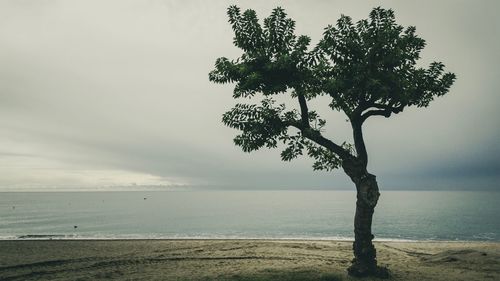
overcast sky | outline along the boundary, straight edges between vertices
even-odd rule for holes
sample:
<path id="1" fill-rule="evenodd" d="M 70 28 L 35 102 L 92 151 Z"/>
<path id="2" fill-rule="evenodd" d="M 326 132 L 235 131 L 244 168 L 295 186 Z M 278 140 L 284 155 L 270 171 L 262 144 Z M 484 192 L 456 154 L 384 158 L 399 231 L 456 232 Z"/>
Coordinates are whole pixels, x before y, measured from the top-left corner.
<path id="1" fill-rule="evenodd" d="M 422 54 L 423 66 L 435 60 L 442 61 L 458 78 L 448 94 L 424 109 L 410 109 L 389 119 L 372 117 L 365 125 L 365 137 L 370 157 L 369 170 L 377 176 L 381 189 L 484 188 L 500 188 L 500 93 L 500 36 L 499 1 L 175 1 L 161 0 L 139 1 L 0 1 L 0 190 L 104 189 L 113 186 L 139 186 L 144 185 L 213 187 L 236 188 L 314 188 L 345 189 L 354 187 L 342 172 L 313 172 L 308 158 L 285 163 L 280 161 L 279 150 L 263 150 L 248 155 L 233 145 L 232 139 L 238 132 L 222 125 L 220 116 L 235 103 L 231 96 L 233 85 L 218 85 L 208 82 L 208 74 L 218 56 L 236 58 L 241 52 L 232 45 L 232 32 L 227 22 L 226 7 L 235 3 L 243 9 L 255 9 L 261 19 L 268 16 L 274 7 L 281 5 L 296 22 L 296 33 L 311 36 L 314 44 L 318 41 L 324 28 L 345 14 L 356 20 L 367 17 L 371 9 L 378 5 L 395 10 L 398 24 L 417 26 L 417 33 L 428 42 Z M 326 135 L 339 142 L 352 140 L 350 129 L 342 114 L 323 110 L 328 123 Z M 324 109 L 327 99 L 321 99 L 310 106 Z"/>

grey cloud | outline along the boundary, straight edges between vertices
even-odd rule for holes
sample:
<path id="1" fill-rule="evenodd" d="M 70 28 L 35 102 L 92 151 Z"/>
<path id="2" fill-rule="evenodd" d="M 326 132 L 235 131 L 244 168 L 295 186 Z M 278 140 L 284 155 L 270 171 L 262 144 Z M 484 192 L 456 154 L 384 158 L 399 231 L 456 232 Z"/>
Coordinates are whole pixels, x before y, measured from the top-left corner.
<path id="1" fill-rule="evenodd" d="M 340 170 L 332 173 L 312 172 L 307 158 L 285 164 L 279 160 L 279 151 L 261 151 L 247 155 L 234 146 L 231 139 L 237 132 L 223 126 L 220 121 L 221 114 L 236 102 L 231 98 L 232 85 L 215 85 L 208 82 L 207 75 L 218 56 L 236 57 L 240 53 L 232 44 L 232 33 L 225 14 L 229 1 L 2 1 L 0 5 L 0 142 L 3 146 L 0 158 L 7 157 L 19 175 L 16 179 L 22 185 L 22 175 L 31 172 L 22 166 L 30 155 L 59 163 L 57 169 L 112 169 L 178 179 L 197 185 L 242 188 L 350 188 L 351 184 Z M 437 100 L 425 109 L 410 109 L 395 117 L 370 120 L 364 128 L 370 155 L 370 170 L 378 176 L 382 188 L 417 188 L 438 183 L 452 187 L 464 181 L 464 174 L 485 186 L 498 186 L 500 177 L 497 171 L 500 130 L 498 120 L 500 57 L 496 52 L 500 47 L 499 21 L 494 13 L 500 6 L 497 1 L 419 1 L 377 1 L 362 3 L 347 1 L 243 1 L 238 3 L 243 9 L 254 8 L 262 19 L 276 6 L 283 6 L 297 22 L 297 33 L 311 35 L 314 43 L 320 38 L 322 29 L 344 13 L 356 20 L 366 17 L 372 7 L 377 5 L 395 9 L 398 21 L 404 25 L 414 25 L 428 44 L 423 54 L 423 64 L 439 59 L 459 77 L 448 95 Z M 329 121 L 327 135 L 340 142 L 351 139 L 349 128 L 341 114 L 328 112 L 321 100 L 313 104 Z"/>

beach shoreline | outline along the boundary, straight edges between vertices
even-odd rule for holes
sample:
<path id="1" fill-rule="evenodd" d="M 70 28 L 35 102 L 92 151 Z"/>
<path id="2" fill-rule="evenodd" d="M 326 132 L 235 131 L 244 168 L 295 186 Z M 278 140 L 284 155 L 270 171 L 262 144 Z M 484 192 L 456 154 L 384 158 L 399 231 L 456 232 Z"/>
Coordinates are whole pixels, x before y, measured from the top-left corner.
<path id="1" fill-rule="evenodd" d="M 68 240 L 0 240 L 0 280 L 358 280 L 347 276 L 346 270 L 352 258 L 352 241 L 306 240 L 220 239 L 164 239 L 84 240 L 70 239 Z M 438 241 L 417 241 L 413 242 L 399 241 L 376 241 L 379 265 L 388 267 L 391 271 L 391 280 L 500 280 L 500 242 Z"/>
<path id="2" fill-rule="evenodd" d="M 211 237 L 207 238 L 200 237 L 192 238 L 188 238 L 184 237 L 180 238 L 145 238 L 141 237 L 137 238 L 122 238 L 120 237 L 116 238 L 112 237 L 108 238 L 104 237 L 87 237 L 75 236 L 74 238 L 70 237 L 49 237 L 50 235 L 40 235 L 40 237 L 30 237 L 28 238 L 13 236 L 9 238 L 0 238 L 0 242 L 5 241 L 9 242 L 18 241 L 82 241 L 80 242 L 89 241 L 173 241 L 234 241 L 279 242 L 341 242 L 354 242 L 354 238 L 339 238 L 341 239 L 333 238 L 215 238 Z M 375 243 L 417 243 L 427 244 L 456 243 L 461 244 L 465 243 L 476 244 L 500 244 L 500 241 L 492 240 L 424 240 L 381 238 L 376 238 L 372 241 Z"/>

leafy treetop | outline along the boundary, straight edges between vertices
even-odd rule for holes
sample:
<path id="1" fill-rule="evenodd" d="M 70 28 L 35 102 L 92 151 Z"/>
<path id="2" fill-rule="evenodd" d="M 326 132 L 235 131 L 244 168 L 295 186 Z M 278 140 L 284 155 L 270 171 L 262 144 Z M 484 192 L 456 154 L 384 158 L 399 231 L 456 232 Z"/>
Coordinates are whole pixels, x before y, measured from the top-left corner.
<path id="1" fill-rule="evenodd" d="M 216 59 L 215 68 L 209 75 L 210 80 L 217 83 L 236 83 L 233 94 L 233 98 L 250 98 L 261 92 L 264 97 L 259 105 L 239 103 L 223 115 L 223 124 L 240 130 L 241 134 L 235 137 L 234 142 L 248 152 L 264 147 L 273 148 L 281 141 L 287 145 L 281 154 L 282 160 L 289 161 L 303 154 L 304 149 L 315 161 L 312 168 L 327 170 L 338 168 L 346 160 L 357 161 L 366 168 L 368 159 L 362 133 L 362 125 L 367 118 L 378 115 L 387 117 L 401 112 L 408 106 L 425 107 L 436 97 L 446 94 L 456 78 L 453 73 L 445 73 L 443 63 L 433 61 L 427 69 L 416 66 L 420 53 L 426 42 L 415 34 L 415 27 L 404 28 L 396 24 L 393 11 L 375 7 L 367 18 L 354 23 L 349 16 L 341 16 L 336 25 L 325 28 L 322 40 L 310 50 L 310 37 L 302 35 L 297 37 L 294 33 L 295 23 L 281 7 L 275 8 L 261 26 L 254 10 L 246 10 L 243 14 L 237 6 L 230 6 L 228 10 L 229 21 L 234 32 L 234 44 L 244 52 L 236 61 L 223 57 Z M 334 110 L 343 111 L 349 119 L 353 128 L 355 150 L 345 142 L 339 145 L 324 137 L 321 132 L 326 122 L 314 111 L 309 111 L 307 101 L 319 95 L 331 96 L 330 107 Z M 272 95 L 288 93 L 299 102 L 300 110 L 286 110 L 285 104 L 276 105 Z M 289 126 L 298 129 L 298 133 L 294 135 L 288 132 Z"/>

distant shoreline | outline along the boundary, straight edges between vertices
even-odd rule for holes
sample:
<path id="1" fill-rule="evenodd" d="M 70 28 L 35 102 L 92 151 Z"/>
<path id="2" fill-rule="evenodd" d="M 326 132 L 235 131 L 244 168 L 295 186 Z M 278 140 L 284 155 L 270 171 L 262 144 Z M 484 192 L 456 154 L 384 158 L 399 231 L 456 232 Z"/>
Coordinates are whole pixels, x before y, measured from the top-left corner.
<path id="1" fill-rule="evenodd" d="M 355 187 L 337 188 L 320 187 L 314 188 L 241 188 L 234 188 L 230 187 L 226 188 L 220 187 L 166 187 L 159 188 L 155 187 L 149 187 L 139 188 L 130 186 L 132 187 L 119 187 L 97 188 L 49 189 L 28 189 L 20 190 L 15 188 L 9 189 L 0 189 L 0 193 L 58 193 L 89 192 L 195 192 L 212 191 L 227 192 L 250 191 L 262 192 L 269 191 L 322 191 L 345 192 L 356 192 Z M 425 187 L 423 188 L 382 188 L 380 192 L 403 192 L 487 192 L 500 192 L 500 188 L 496 187 L 481 187 L 477 188 L 473 187 L 453 188 L 444 187 L 440 188 L 429 188 Z"/>

